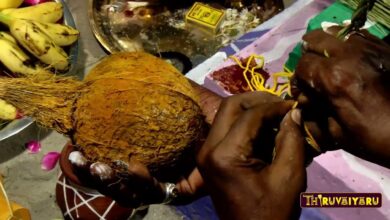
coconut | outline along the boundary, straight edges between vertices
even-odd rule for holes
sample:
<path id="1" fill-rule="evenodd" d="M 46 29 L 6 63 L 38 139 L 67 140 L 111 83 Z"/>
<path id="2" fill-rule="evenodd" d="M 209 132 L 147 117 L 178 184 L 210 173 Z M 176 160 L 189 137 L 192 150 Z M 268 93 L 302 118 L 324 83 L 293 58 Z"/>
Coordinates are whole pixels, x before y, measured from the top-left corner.
<path id="1" fill-rule="evenodd" d="M 203 119 L 196 95 L 187 79 L 176 69 L 165 61 L 148 54 L 140 52 L 128 52 L 111 55 L 104 59 L 89 73 L 84 81 L 78 81 L 69 77 L 54 76 L 48 79 L 22 78 L 0 78 L 0 97 L 16 107 L 22 110 L 25 115 L 32 117 L 43 126 L 53 129 L 70 137 L 78 150 L 82 151 L 86 158 L 91 162 L 104 162 L 121 172 L 127 172 L 116 165 L 121 164 L 129 164 L 131 160 L 136 160 L 142 163 L 155 173 L 164 168 L 174 166 L 200 137 L 203 124 Z"/>

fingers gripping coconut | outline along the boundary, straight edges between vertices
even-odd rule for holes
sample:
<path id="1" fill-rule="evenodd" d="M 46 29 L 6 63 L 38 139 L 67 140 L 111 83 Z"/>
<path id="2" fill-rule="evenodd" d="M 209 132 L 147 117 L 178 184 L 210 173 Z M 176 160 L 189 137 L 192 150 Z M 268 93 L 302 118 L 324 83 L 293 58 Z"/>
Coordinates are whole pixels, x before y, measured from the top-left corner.
<path id="1" fill-rule="evenodd" d="M 36 80 L 32 78 L 13 79 L 9 78 L 0 79 L 0 97 L 23 111 L 24 114 L 35 118 L 38 123 L 67 135 L 72 139 L 75 151 L 80 152 L 71 154 L 71 160 L 78 167 L 85 167 L 86 172 L 92 171 L 102 180 L 115 180 L 129 179 L 131 175 L 132 164 L 141 164 L 147 167 L 151 174 L 164 177 L 162 170 L 166 171 L 178 164 L 200 137 L 204 119 L 198 103 L 198 99 L 189 82 L 173 67 L 162 60 L 144 53 L 118 53 L 105 59 L 93 69 L 85 80 L 81 82 L 70 78 L 58 77 L 42 80 Z"/>

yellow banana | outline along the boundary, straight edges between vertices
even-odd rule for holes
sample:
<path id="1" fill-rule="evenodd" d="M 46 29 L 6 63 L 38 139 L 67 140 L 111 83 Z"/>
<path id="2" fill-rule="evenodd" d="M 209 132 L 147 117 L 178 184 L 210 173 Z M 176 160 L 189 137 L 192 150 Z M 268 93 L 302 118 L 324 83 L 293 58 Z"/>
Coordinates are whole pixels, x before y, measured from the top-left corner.
<path id="1" fill-rule="evenodd" d="M 16 43 L 15 39 L 10 35 L 4 32 L 0 32 L 0 62 L 11 71 L 17 75 L 28 76 L 26 75 L 32 76 L 47 77 L 52 75 L 50 72 L 38 66 L 33 65 L 31 60 Z"/>
<path id="2" fill-rule="evenodd" d="M 66 25 L 58 24 L 43 23 L 39 22 L 35 22 L 36 25 L 59 46 L 68 46 L 72 44 L 76 41 L 77 41 L 79 35 L 79 31 L 73 28 Z"/>
<path id="3" fill-rule="evenodd" d="M 23 2 L 23 0 L 1 0 L 0 3 L 0 10 L 3 9 L 12 8 L 16 8 L 20 6 Z"/>
<path id="4" fill-rule="evenodd" d="M 17 115 L 17 110 L 15 107 L 1 99 L 0 100 L 0 120 L 12 120 L 16 119 Z M 0 60 L 4 59 L 3 58 L 4 51 L 7 50 L 7 45 L 10 46 L 8 45 L 14 44 L 10 41 L 5 43 L 9 43 L 4 47 L 3 42 L 8 41 L 6 38 L 11 37 L 12 39 L 12 36 L 5 34 L 7 35 L 1 35 L 4 33 L 0 33 L 0 38 L 4 38 L 4 39 L 0 39 L 0 48 L 2 48 L 2 50 L 0 50 Z M 10 69 L 7 64 L 8 63 L 4 63 L 3 61 L 3 63 L 7 68 L 11 70 L 12 66 Z M 18 59 L 17 57 L 16 62 L 20 61 L 18 56 Z M 13 52 L 10 53 L 13 55 L 15 55 L 11 53 Z"/>
<path id="5" fill-rule="evenodd" d="M 44 63 L 49 65 L 53 67 L 57 70 L 67 70 L 69 66 L 68 56 L 62 48 L 55 44 L 53 40 L 44 33 L 42 31 L 38 26 L 31 21 L 19 19 L 15 19 L 10 27 L 10 31 L 20 44 L 33 55 Z"/>
<path id="6" fill-rule="evenodd" d="M 0 60 L 6 67 L 12 71 L 14 71 L 10 68 L 15 69 L 13 62 L 17 63 L 23 61 L 21 66 L 25 66 L 23 64 L 24 60 L 24 56 L 25 54 L 18 48 L 22 53 L 23 54 L 18 54 L 19 51 L 17 49 L 16 53 L 12 50 L 16 49 L 12 47 L 12 45 L 16 45 L 16 42 L 14 38 L 10 35 L 4 32 L 0 32 L 0 48 L 2 48 L 0 51 Z M 13 106 L 4 101 L 5 100 L 0 99 L 0 120 L 12 120 L 16 119 L 17 115 L 17 109 Z M 5 58 L 7 61 L 5 62 L 1 61 Z M 10 57 L 11 56 L 15 56 L 14 58 Z M 19 66 L 20 65 L 15 65 L 15 66 Z"/>
<path id="7" fill-rule="evenodd" d="M 13 106 L 4 101 L 5 100 L 0 99 L 0 119 L 5 120 L 13 120 L 18 118 L 18 113 L 17 109 Z"/>
<path id="8" fill-rule="evenodd" d="M 68 69 L 69 67 L 68 55 L 66 53 L 62 48 L 55 44 L 55 42 L 41 30 L 41 28 L 33 21 L 22 19 L 16 19 L 5 15 L 0 12 L 0 21 L 8 26 L 12 35 L 13 35 L 21 46 L 22 46 L 38 59 L 44 63 L 49 65 L 57 70 L 63 71 Z"/>
<path id="9" fill-rule="evenodd" d="M 34 6 L 25 7 L 21 8 L 13 9 L 5 9 L 0 12 L 4 14 L 16 18 L 31 20 L 48 23 L 55 23 L 59 21 L 62 17 L 63 15 L 63 10 L 62 5 L 61 3 L 51 2 L 45 2 L 47 3 L 38 4 Z M 5 0 L 0 0 L 0 2 L 3 1 Z"/>
<path id="10" fill-rule="evenodd" d="M 0 62 L 5 66 L 11 71 L 17 75 L 27 76 L 26 75 L 39 77 L 42 78 L 51 77 L 52 75 L 50 72 L 37 66 L 33 66 L 31 61 L 29 57 L 21 50 L 12 36 L 5 32 L 0 32 Z M 0 120 L 13 120 L 19 118 L 21 116 L 15 107 L 0 99 Z"/>
<path id="11" fill-rule="evenodd" d="M 17 44 L 17 42 L 13 36 L 6 32 L 0 32 L 0 39 L 5 39 L 12 42 L 12 43 Z"/>

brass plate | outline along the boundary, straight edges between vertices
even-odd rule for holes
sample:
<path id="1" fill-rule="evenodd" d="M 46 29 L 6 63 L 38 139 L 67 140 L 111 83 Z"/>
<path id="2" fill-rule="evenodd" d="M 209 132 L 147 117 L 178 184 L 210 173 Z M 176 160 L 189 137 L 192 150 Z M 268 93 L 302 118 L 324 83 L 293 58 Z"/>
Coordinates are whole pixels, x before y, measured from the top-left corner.
<path id="1" fill-rule="evenodd" d="M 97 39 L 106 50 L 111 53 L 122 51 L 145 51 L 157 55 L 163 52 L 172 52 L 179 53 L 188 57 L 193 65 L 199 64 L 219 50 L 223 45 L 220 38 L 211 33 L 206 32 L 196 28 L 189 28 L 185 24 L 184 18 L 187 11 L 192 5 L 191 1 L 182 1 L 189 2 L 175 7 L 160 3 L 160 1 L 149 1 L 143 6 L 135 8 L 140 2 L 131 1 L 109 0 L 90 0 L 89 5 L 89 14 L 91 27 Z M 217 7 L 223 7 L 219 4 L 213 4 Z"/>
<path id="2" fill-rule="evenodd" d="M 120 51 L 145 51 L 157 55 L 161 55 L 161 53 L 174 53 L 183 55 L 188 58 L 192 66 L 196 66 L 214 54 L 223 47 L 229 44 L 232 39 L 227 40 L 225 35 L 211 33 L 185 23 L 185 15 L 196 1 L 192 0 L 137 0 L 133 1 L 119 0 L 89 0 L 89 14 L 90 24 L 94 34 L 99 42 L 108 52 L 112 53 Z M 261 22 L 271 17 L 283 9 L 283 5 L 282 0 L 204 0 L 200 2 L 205 2 L 215 8 L 223 9 L 235 7 L 244 8 L 251 10 Z"/>

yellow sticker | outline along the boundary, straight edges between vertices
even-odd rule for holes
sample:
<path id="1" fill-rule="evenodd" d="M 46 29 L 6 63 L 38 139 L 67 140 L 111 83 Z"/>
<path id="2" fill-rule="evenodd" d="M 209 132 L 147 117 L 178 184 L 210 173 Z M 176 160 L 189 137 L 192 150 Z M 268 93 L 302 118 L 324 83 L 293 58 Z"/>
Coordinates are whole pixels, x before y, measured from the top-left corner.
<path id="1" fill-rule="evenodd" d="M 186 17 L 187 22 L 192 20 L 192 23 L 196 23 L 209 28 L 216 30 L 224 17 L 225 13 L 223 10 L 216 9 L 207 5 L 197 2 L 196 2 L 187 14 Z"/>

